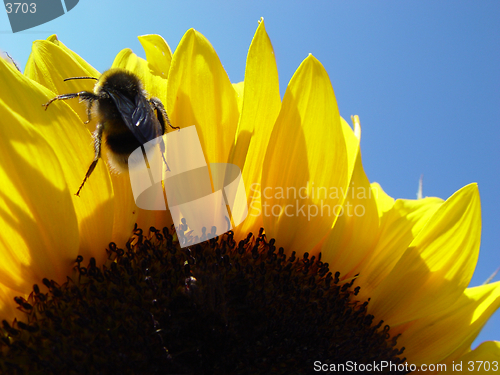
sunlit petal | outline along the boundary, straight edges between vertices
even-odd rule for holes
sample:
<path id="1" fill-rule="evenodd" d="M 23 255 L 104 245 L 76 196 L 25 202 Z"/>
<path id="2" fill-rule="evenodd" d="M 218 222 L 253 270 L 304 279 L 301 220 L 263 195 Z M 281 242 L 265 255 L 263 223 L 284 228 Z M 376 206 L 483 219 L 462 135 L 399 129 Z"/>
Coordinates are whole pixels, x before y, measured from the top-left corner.
<path id="1" fill-rule="evenodd" d="M 95 80 L 75 80 L 63 81 L 68 78 L 85 76 L 98 78 L 101 74 L 78 55 L 66 47 L 63 43 L 58 40 L 56 35 L 52 35 L 46 40 L 38 40 L 33 43 L 32 50 L 28 60 L 24 74 L 28 77 L 46 87 L 53 92 L 52 96 L 83 91 L 92 91 L 95 84 Z M 81 118 L 80 124 L 83 124 L 88 118 L 86 108 L 76 99 L 65 101 Z M 86 126 L 90 131 L 94 131 L 96 124 L 94 120 Z"/>
<path id="2" fill-rule="evenodd" d="M 480 223 L 481 217 L 479 195 L 476 184 L 471 184 L 458 191 L 443 204 L 439 208 L 418 234 L 390 273 L 373 293 L 370 308 L 370 312 L 377 315 L 384 316 L 389 324 L 395 325 L 427 315 L 444 308 L 454 303 L 467 286 L 472 275 L 479 251 Z"/>
<path id="3" fill-rule="evenodd" d="M 206 158 L 208 162 L 227 162 L 228 157 L 233 143 L 239 116 L 235 91 L 215 51 L 205 37 L 191 28 L 184 36 L 180 42 L 173 56 L 168 81 L 168 98 L 166 107 L 168 110 L 173 124 L 182 128 L 195 124 Z"/>
<path id="4" fill-rule="evenodd" d="M 288 251 L 296 250 L 302 253 L 310 250 L 325 236 L 335 220 L 335 210 L 339 210 L 343 201 L 342 192 L 346 192 L 349 182 L 346 147 L 335 97 L 328 75 L 317 59 L 310 55 L 303 62 L 294 75 L 285 94 L 280 114 L 273 129 L 266 154 L 262 178 L 263 220 L 266 231 L 270 237 L 279 238 L 282 246 Z M 325 188 L 328 193 L 325 197 Z"/>
<path id="5" fill-rule="evenodd" d="M 163 78 L 167 80 L 172 58 L 172 53 L 168 44 L 160 35 L 150 34 L 137 37 L 145 51 L 147 60 L 151 69 L 152 74 L 161 76 Z"/>
<path id="6" fill-rule="evenodd" d="M 42 106 L 51 96 L 50 91 L 11 69 L 5 70 L 6 66 L 2 59 L 0 67 L 2 68 L 0 94 L 2 101 L 2 123 L 18 123 L 22 125 L 6 125 L 1 127 L 4 132 L 3 141 L 8 143 L 1 149 L 7 154 L 2 160 L 2 166 L 8 165 L 7 161 L 26 147 L 18 161 L 27 160 L 37 172 L 25 172 L 17 183 L 29 185 L 29 189 L 34 189 L 44 196 L 52 198 L 33 198 L 33 202 L 44 206 L 43 211 L 55 221 L 71 224 L 71 220 L 64 220 L 65 214 L 58 218 L 54 210 L 61 209 L 76 216 L 81 237 L 76 233 L 80 254 L 87 256 L 91 255 L 103 260 L 105 256 L 101 251 L 108 244 L 113 222 L 113 206 L 111 186 L 105 164 L 98 165 L 92 176 L 93 181 L 88 183 L 81 197 L 74 196 L 93 158 L 90 133 L 79 123 L 79 117 L 64 103 L 53 103 L 46 112 Z M 63 199 L 53 192 L 54 188 L 47 186 L 50 192 L 42 190 L 42 182 L 28 182 L 31 178 L 40 178 L 40 172 L 45 180 L 55 182 L 59 180 L 56 190 L 67 191 L 68 196 Z M 13 159 L 10 169 L 5 172 L 9 176 L 19 173 L 20 168 Z M 29 197 L 37 197 L 37 194 L 31 195 L 26 192 L 19 199 L 25 200 Z M 16 132 L 28 132 L 32 135 L 25 138 Z M 61 231 L 57 224 L 53 224 L 50 230 Z M 34 138 L 34 144 L 30 146 L 26 139 Z M 53 156 L 52 162 L 47 161 L 46 153 Z M 36 142 L 42 142 L 37 152 Z M 18 191 L 26 189 L 16 184 Z M 17 114 L 27 113 L 23 119 Z M 35 204 L 32 209 L 39 210 Z M 52 222 L 45 219 L 43 223 Z M 71 242 L 76 240 L 68 234 L 71 238 Z M 96 217 L 100 220 L 89 220 Z M 18 98 L 26 99 L 21 102 Z M 47 151 L 48 146 L 52 151 Z"/>
<path id="7" fill-rule="evenodd" d="M 404 332 L 398 342 L 406 348 L 405 352 L 415 364 L 429 363 L 437 363 L 444 360 L 448 361 L 452 357 L 456 358 L 460 353 L 468 350 L 481 329 L 494 312 L 500 307 L 500 282 L 467 289 L 457 302 L 446 309 L 435 314 L 427 316 L 410 323 L 404 327 L 392 327 L 397 331 Z M 457 326 L 462 328 L 457 330 Z"/>
<path id="8" fill-rule="evenodd" d="M 341 272 L 341 278 L 350 278 L 360 273 L 361 265 L 371 257 L 376 242 L 379 225 L 379 218 L 374 193 L 363 169 L 360 152 L 358 153 L 356 163 L 349 188 L 346 194 L 342 210 L 332 230 L 324 243 L 322 251 L 324 261 L 334 266 L 336 271 Z"/>
<path id="9" fill-rule="evenodd" d="M 235 143 L 228 162 L 238 165 L 242 171 L 242 177 L 245 182 L 246 192 L 248 198 L 249 214 L 244 223 L 235 229 L 236 237 L 245 236 L 251 228 L 262 227 L 261 187 L 261 176 L 265 155 L 272 130 L 280 110 L 281 104 L 278 75 L 274 52 L 263 22 L 261 21 L 254 37 L 248 53 L 245 75 L 245 82 L 242 103 L 243 103 Z"/>
<path id="10" fill-rule="evenodd" d="M 441 199 L 431 197 L 419 200 L 413 200 L 399 199 L 395 201 L 389 197 L 379 188 L 372 184 L 373 195 L 377 203 L 377 208 L 380 222 L 379 231 L 376 235 L 377 239 L 377 243 L 370 253 L 370 257 L 363 262 L 359 271 L 363 287 L 360 293 L 361 298 L 370 298 L 374 289 L 388 276 L 415 237 L 444 201 Z"/>

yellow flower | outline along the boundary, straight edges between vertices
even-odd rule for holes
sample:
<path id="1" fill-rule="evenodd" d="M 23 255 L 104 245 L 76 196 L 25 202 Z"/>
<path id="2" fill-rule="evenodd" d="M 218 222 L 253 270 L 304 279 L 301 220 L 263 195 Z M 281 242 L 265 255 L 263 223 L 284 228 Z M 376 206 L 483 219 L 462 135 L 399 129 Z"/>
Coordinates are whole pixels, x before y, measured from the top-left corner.
<path id="1" fill-rule="evenodd" d="M 165 41 L 155 34 L 138 38 L 146 51 L 147 62 L 126 49 L 119 53 L 112 65 L 133 71 L 142 79 L 148 92 L 164 103 L 173 124 L 182 128 L 195 124 L 208 162 L 237 164 L 241 169 L 248 199 L 249 213 L 246 221 L 234 230 L 234 238 L 240 240 L 264 227 L 266 239 L 273 238 L 288 256 L 309 254 L 328 264 L 331 272 L 340 272 L 340 282 L 360 287 L 351 297 L 360 303 L 368 301 L 367 313 L 374 316 L 373 327 L 381 320 L 388 326 L 409 366 L 448 364 L 479 360 L 492 362 L 500 360 L 500 342 L 488 342 L 471 351 L 470 346 L 486 321 L 500 305 L 500 283 L 467 288 L 478 258 L 481 224 L 479 193 L 476 184 L 465 186 L 445 201 L 435 198 L 396 200 L 386 195 L 378 184 L 369 182 L 363 170 L 359 145 L 361 133 L 359 118 L 353 117 L 353 129 L 340 117 L 335 96 L 327 73 L 319 61 L 310 54 L 292 77 L 282 101 L 279 94 L 278 74 L 272 46 L 261 21 L 249 50 L 244 82 L 232 85 L 210 43 L 194 29 L 186 33 L 173 55 Z M 36 41 L 24 75 L 0 60 L 1 176 L 0 222 L 2 229 L 0 260 L 0 281 L 3 318 L 14 317 L 13 296 L 25 294 L 45 276 L 62 283 L 71 272 L 76 256 L 94 257 L 99 265 L 106 261 L 109 241 L 124 245 L 137 221 L 141 228 L 170 226 L 169 213 L 144 211 L 135 207 L 127 175 L 111 175 L 104 162 L 100 163 L 78 199 L 74 195 L 93 157 L 90 132 L 95 128 L 95 122 L 82 126 L 87 117 L 84 106 L 76 100 L 56 103 L 47 112 L 40 106 L 55 95 L 92 89 L 93 81 L 62 81 L 68 77 L 101 75 L 53 36 L 44 41 Z"/>

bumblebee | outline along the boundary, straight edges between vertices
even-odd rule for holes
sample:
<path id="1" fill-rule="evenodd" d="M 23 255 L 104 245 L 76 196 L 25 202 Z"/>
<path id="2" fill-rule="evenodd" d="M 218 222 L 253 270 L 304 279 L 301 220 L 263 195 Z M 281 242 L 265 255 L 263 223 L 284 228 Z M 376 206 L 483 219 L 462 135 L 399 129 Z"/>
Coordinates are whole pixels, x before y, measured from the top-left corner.
<path id="1" fill-rule="evenodd" d="M 64 81 L 76 79 L 93 79 L 97 81 L 93 92 L 83 91 L 76 93 L 58 95 L 43 105 L 46 111 L 51 103 L 57 100 L 63 100 L 77 98 L 87 103 L 87 115 L 88 119 L 85 123 L 90 122 L 92 113 L 97 114 L 98 124 L 93 134 L 95 155 L 93 160 L 76 194 L 78 196 L 85 183 L 94 170 L 101 156 L 101 146 L 104 139 L 109 151 L 109 157 L 112 167 L 119 171 L 128 171 L 128 159 L 131 153 L 142 145 L 164 134 L 166 130 L 166 124 L 173 129 L 180 129 L 171 125 L 166 111 L 161 101 L 153 97 L 149 99 L 140 79 L 134 73 L 121 69 L 111 69 L 102 74 L 100 78 L 90 77 L 68 77 Z"/>

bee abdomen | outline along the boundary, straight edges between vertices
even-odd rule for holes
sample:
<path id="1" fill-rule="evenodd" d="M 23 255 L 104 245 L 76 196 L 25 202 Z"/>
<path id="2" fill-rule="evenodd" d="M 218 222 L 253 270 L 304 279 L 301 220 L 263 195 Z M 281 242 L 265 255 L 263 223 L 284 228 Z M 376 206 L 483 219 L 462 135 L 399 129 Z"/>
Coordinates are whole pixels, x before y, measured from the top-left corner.
<path id="1" fill-rule="evenodd" d="M 128 132 L 124 132 L 122 133 L 106 134 L 105 137 L 106 144 L 110 151 L 109 155 L 109 159 L 111 163 L 113 168 L 121 172 L 123 171 L 127 171 L 128 167 L 128 158 L 132 152 L 141 146 L 141 144 L 135 137 L 132 133 Z"/>
<path id="2" fill-rule="evenodd" d="M 108 147 L 112 152 L 120 154 L 125 154 L 129 155 L 131 153 L 136 149 L 141 146 L 141 143 L 136 139 L 134 135 L 128 132 L 122 133 L 106 134 L 106 143 Z"/>

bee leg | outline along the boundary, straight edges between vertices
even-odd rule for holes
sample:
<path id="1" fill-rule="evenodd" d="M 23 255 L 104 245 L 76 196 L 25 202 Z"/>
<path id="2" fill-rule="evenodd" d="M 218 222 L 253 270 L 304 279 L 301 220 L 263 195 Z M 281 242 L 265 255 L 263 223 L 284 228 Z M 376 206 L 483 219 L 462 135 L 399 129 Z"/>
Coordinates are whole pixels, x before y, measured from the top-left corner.
<path id="1" fill-rule="evenodd" d="M 90 176 L 94 170 L 96 165 L 97 165 L 98 159 L 94 159 L 87 172 L 84 179 L 77 192 L 75 195 L 79 197 L 79 194 L 84 185 L 86 181 Z"/>
<path id="2" fill-rule="evenodd" d="M 156 115 L 159 121 L 162 128 L 163 134 L 165 133 L 165 120 L 169 126 L 173 129 L 180 129 L 179 127 L 175 127 L 171 124 L 167 113 L 161 101 L 157 98 L 153 97 L 149 101 L 152 106 L 156 111 Z M 166 161 L 165 156 L 165 146 L 163 142 L 161 144 L 161 149 L 162 157 L 166 167 L 166 171 L 171 171 Z"/>
<path id="3" fill-rule="evenodd" d="M 165 146 L 163 142 L 162 141 L 160 145 L 162 158 L 166 166 L 166 171 L 170 171 L 170 169 L 165 158 Z"/>
<path id="4" fill-rule="evenodd" d="M 157 98 L 154 97 L 149 100 L 154 109 L 156 110 L 156 114 L 159 121 L 163 129 L 163 132 L 165 132 L 165 120 L 171 129 L 180 129 L 179 127 L 175 127 L 171 124 L 167 113 L 161 101 Z"/>
<path id="5" fill-rule="evenodd" d="M 97 164 L 99 159 L 101 156 L 101 148 L 102 136 L 104 127 L 102 124 L 98 124 L 98 125 L 95 132 L 94 133 L 94 144 L 95 154 L 94 159 L 89 168 L 88 169 L 83 181 L 80 186 L 76 194 L 74 195 L 78 196 L 86 181 L 90 176 L 94 170 Z"/>
<path id="6" fill-rule="evenodd" d="M 88 124 L 91 120 L 91 111 L 94 100 L 94 98 L 87 99 L 88 101 L 87 112 L 88 120 L 84 122 L 84 124 Z"/>
<path id="7" fill-rule="evenodd" d="M 89 109 L 88 107 L 88 111 L 89 121 L 90 119 L 90 108 L 92 104 L 93 101 L 98 99 L 99 97 L 91 92 L 83 91 L 82 92 L 76 93 L 67 94 L 59 95 L 53 98 L 46 103 L 41 105 L 45 107 L 45 110 L 47 110 L 48 106 L 53 102 L 57 100 L 65 100 L 74 98 L 78 97 L 83 100 L 86 101 L 90 102 Z"/>

